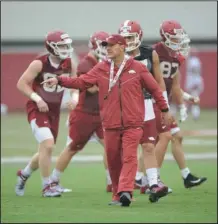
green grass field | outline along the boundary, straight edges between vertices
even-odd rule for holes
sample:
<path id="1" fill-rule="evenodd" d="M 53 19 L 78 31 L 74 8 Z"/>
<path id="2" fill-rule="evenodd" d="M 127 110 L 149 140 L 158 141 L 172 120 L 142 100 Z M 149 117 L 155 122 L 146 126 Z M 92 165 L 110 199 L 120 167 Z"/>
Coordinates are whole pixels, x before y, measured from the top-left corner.
<path id="1" fill-rule="evenodd" d="M 77 222 L 107 223 L 116 222 L 125 222 L 132 223 L 136 222 L 147 223 L 170 223 L 177 222 L 186 223 L 197 222 L 206 223 L 217 222 L 217 161 L 215 157 L 215 159 L 187 160 L 187 164 L 194 174 L 208 177 L 208 181 L 201 186 L 190 190 L 184 188 L 180 173 L 175 161 L 165 161 L 161 172 L 163 180 L 173 189 L 173 193 L 154 204 L 149 203 L 147 195 L 142 195 L 136 190 L 134 194 L 136 200 L 130 208 L 115 207 L 111 207 L 107 205 L 111 198 L 111 194 L 105 192 L 105 174 L 102 162 L 87 162 L 83 163 L 73 162 L 62 176 L 62 183 L 65 187 L 72 188 L 73 192 L 63 194 L 62 198 L 41 198 L 41 182 L 39 172 L 34 173 L 27 184 L 26 192 L 24 197 L 16 197 L 14 191 L 14 186 L 16 182 L 16 178 L 15 174 L 17 169 L 25 167 L 25 163 L 19 163 L 1 164 L 1 222 L 6 223 L 20 222 L 27 223 L 36 222 L 40 223 L 53 222 L 66 222 L 70 223 Z M 2 159 L 6 157 L 9 158 L 16 156 L 31 156 L 37 150 L 37 144 L 32 135 L 31 131 L 24 114 L 12 114 L 7 116 L 3 116 L 1 122 L 1 153 Z M 217 153 L 217 135 L 212 136 L 187 136 L 184 140 L 184 150 L 186 154 L 193 153 L 197 155 L 200 153 Z M 217 116 L 216 111 L 203 111 L 201 118 L 197 123 L 190 119 L 181 125 L 182 130 L 217 130 Z M 57 156 L 65 145 L 67 132 L 65 122 L 67 114 L 63 112 L 61 121 L 59 136 L 54 155 Z M 102 147 L 95 143 L 89 143 L 79 155 L 102 155 Z"/>

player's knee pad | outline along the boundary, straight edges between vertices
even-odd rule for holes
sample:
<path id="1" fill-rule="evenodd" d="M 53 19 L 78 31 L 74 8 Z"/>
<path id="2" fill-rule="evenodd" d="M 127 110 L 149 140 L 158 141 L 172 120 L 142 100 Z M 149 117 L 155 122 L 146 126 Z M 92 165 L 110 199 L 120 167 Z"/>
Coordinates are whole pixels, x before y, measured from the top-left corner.
<path id="1" fill-rule="evenodd" d="M 36 123 L 36 119 L 33 119 L 30 124 L 32 129 L 32 131 L 35 137 L 39 144 L 40 143 L 41 143 L 45 141 L 46 140 L 52 139 L 54 142 L 54 138 L 53 135 L 51 131 L 48 127 L 39 127 Z"/>

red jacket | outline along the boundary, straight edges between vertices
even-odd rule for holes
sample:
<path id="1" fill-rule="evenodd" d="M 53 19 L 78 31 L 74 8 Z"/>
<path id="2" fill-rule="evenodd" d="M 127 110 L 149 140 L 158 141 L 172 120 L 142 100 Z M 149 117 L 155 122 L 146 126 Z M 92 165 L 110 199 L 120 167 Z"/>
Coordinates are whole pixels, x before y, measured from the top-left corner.
<path id="1" fill-rule="evenodd" d="M 144 108 L 144 103 L 143 88 L 150 92 L 154 98 L 161 111 L 165 112 L 168 111 L 168 107 L 164 98 L 162 95 L 162 91 L 152 76 L 144 65 L 133 59 L 128 59 L 119 79 L 112 89 L 108 95 L 109 80 L 110 62 L 106 61 L 98 63 L 95 67 L 86 74 L 84 74 L 77 78 L 73 78 L 60 76 L 58 77 L 59 85 L 69 88 L 71 88 L 83 90 L 89 88 L 94 84 L 99 87 L 99 97 L 100 115 L 102 120 L 102 124 L 105 129 L 109 129 L 135 127 L 143 127 L 145 109 Z M 116 74 L 118 69 L 115 65 L 114 74 Z"/>

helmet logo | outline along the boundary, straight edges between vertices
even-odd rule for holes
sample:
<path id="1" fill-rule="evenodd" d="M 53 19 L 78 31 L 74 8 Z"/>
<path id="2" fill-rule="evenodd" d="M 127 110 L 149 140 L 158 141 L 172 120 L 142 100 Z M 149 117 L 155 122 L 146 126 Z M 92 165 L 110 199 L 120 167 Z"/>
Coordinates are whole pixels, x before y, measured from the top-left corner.
<path id="1" fill-rule="evenodd" d="M 124 26 L 120 28 L 120 31 L 125 33 L 129 33 L 127 32 L 131 31 L 131 26 Z"/>
<path id="2" fill-rule="evenodd" d="M 183 29 L 174 29 L 174 33 L 181 35 L 183 34 Z"/>
<path id="3" fill-rule="evenodd" d="M 61 37 L 61 39 L 69 38 L 69 35 L 67 34 L 62 34 Z"/>

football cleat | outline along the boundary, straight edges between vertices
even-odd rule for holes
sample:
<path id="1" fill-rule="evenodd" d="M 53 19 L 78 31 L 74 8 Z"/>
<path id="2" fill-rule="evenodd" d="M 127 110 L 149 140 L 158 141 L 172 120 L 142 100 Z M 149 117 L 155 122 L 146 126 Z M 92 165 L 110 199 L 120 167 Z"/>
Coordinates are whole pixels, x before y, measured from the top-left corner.
<path id="1" fill-rule="evenodd" d="M 145 185 L 147 186 L 142 186 L 140 189 L 140 194 L 149 194 L 150 192 L 149 185 Z"/>
<path id="2" fill-rule="evenodd" d="M 61 193 L 65 193 L 72 192 L 72 189 L 65 188 L 60 185 L 59 182 L 52 182 L 51 185 L 52 188 L 54 188 Z"/>
<path id="3" fill-rule="evenodd" d="M 134 189 L 140 189 L 141 186 L 142 188 L 142 178 L 137 180 L 136 178 L 135 180 Z"/>
<path id="4" fill-rule="evenodd" d="M 187 178 L 184 179 L 184 184 L 185 188 L 191 188 L 197 186 L 201 184 L 207 180 L 207 178 L 205 177 L 200 178 L 195 176 L 190 173 L 189 173 L 187 177 Z"/>
<path id="5" fill-rule="evenodd" d="M 59 192 L 54 186 L 53 188 L 50 184 L 46 186 L 45 186 L 43 190 L 42 191 L 42 196 L 45 197 L 59 197 L 61 196 L 61 192 Z"/>
<path id="6" fill-rule="evenodd" d="M 30 176 L 26 176 L 22 175 L 22 171 L 20 170 L 18 171 L 17 172 L 17 183 L 15 187 L 15 192 L 17 196 L 22 196 L 24 195 L 25 187 L 26 182 L 29 177 Z"/>
<path id="7" fill-rule="evenodd" d="M 157 202 L 160 198 L 166 196 L 168 193 L 168 188 L 167 186 L 163 186 L 153 185 L 150 187 L 150 191 L 149 200 L 152 204 L 153 203 Z"/>
<path id="8" fill-rule="evenodd" d="M 158 186 L 162 186 L 160 187 L 165 186 L 166 186 L 159 178 L 158 181 Z M 172 189 L 168 187 L 168 194 L 172 193 Z"/>
<path id="9" fill-rule="evenodd" d="M 130 193 L 126 192 L 122 192 L 120 195 L 120 198 L 121 206 L 126 207 L 130 206 L 130 205 L 132 201 L 132 199 Z"/>
<path id="10" fill-rule="evenodd" d="M 150 190 L 149 185 L 146 185 L 140 188 L 140 194 L 150 194 Z M 166 184 L 165 186 L 163 182 L 159 180 L 158 182 L 158 186 L 161 187 L 166 186 Z M 172 193 L 172 189 L 170 188 L 168 188 L 168 194 Z"/>

